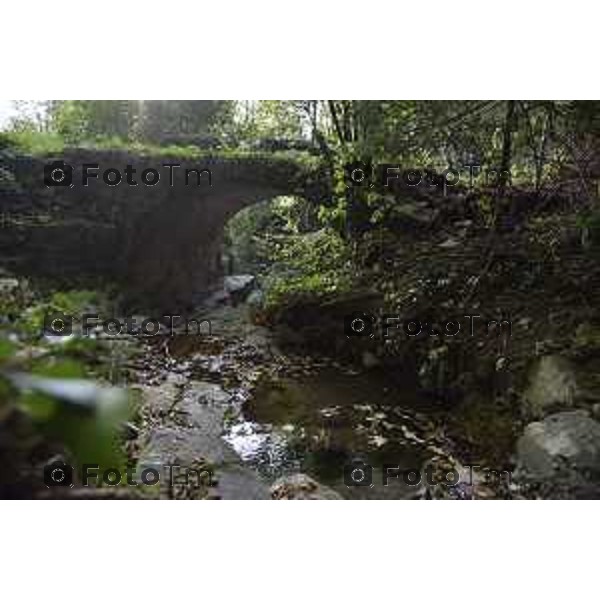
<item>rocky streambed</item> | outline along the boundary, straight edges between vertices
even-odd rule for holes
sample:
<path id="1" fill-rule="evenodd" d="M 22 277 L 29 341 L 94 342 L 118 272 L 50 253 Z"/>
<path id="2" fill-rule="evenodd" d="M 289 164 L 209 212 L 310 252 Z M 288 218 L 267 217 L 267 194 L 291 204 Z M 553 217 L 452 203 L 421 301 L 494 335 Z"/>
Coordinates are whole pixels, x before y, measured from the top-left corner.
<path id="1" fill-rule="evenodd" d="M 282 352 L 270 329 L 250 323 L 247 304 L 232 304 L 222 298 L 214 304 L 200 307 L 196 316 L 211 320 L 212 335 L 185 335 L 148 341 L 144 354 L 138 359 L 136 388 L 141 395 L 141 433 L 132 446 L 139 464 L 208 465 L 214 473 L 213 485 L 206 489 L 179 492 L 185 497 L 233 498 L 370 498 L 493 497 L 496 493 L 478 473 L 452 456 L 452 447 L 436 413 L 439 407 L 408 385 L 404 387 L 384 374 L 341 364 L 332 359 Z M 460 473 L 459 486 L 450 486 L 443 479 L 450 472 Z M 356 482 L 348 468 L 359 464 L 365 478 Z M 164 497 L 173 497 L 173 490 L 162 490 Z M 385 465 L 390 475 L 384 486 Z"/>
<path id="2" fill-rule="evenodd" d="M 481 399 L 468 390 L 463 400 L 452 405 L 417 390 L 413 380 L 376 368 L 358 367 L 319 355 L 282 350 L 272 330 L 251 322 L 251 305 L 229 292 L 198 308 L 196 318 L 211 320 L 211 335 L 187 335 L 147 340 L 144 354 L 138 361 L 135 387 L 141 395 L 141 433 L 132 445 L 132 453 L 140 464 L 206 465 L 214 474 L 213 485 L 199 490 L 160 491 L 166 497 L 251 498 L 395 498 L 505 498 L 598 497 L 600 476 L 600 426 L 589 374 L 583 377 L 573 361 L 548 355 L 533 358 L 527 385 L 507 406 L 506 398 Z"/>

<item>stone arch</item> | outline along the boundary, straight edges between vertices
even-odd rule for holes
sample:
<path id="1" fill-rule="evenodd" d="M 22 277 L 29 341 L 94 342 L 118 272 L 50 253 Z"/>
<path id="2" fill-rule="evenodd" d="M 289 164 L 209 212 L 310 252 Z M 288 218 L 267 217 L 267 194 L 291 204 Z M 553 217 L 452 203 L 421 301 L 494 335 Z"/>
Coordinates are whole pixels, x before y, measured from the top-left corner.
<path id="1" fill-rule="evenodd" d="M 224 225 L 233 215 L 246 206 L 282 195 L 305 195 L 309 172 L 301 161 L 253 155 L 233 157 L 209 156 L 193 159 L 170 156 L 142 156 L 126 152 L 77 149 L 44 159 L 28 159 L 15 170 L 31 202 L 59 208 L 62 220 L 52 236 L 49 228 L 34 228 L 29 232 L 33 263 L 42 260 L 46 275 L 93 272 L 108 280 L 116 281 L 123 289 L 131 307 L 143 309 L 182 310 L 206 293 L 218 275 L 213 258 L 220 249 Z M 178 163 L 172 183 L 164 179 L 154 186 L 129 186 L 124 179 L 116 186 L 105 185 L 100 174 L 107 168 L 123 169 L 130 164 L 137 176 L 147 168 L 162 168 L 166 178 L 169 173 L 161 165 Z M 73 187 L 46 187 L 43 180 L 44 165 L 59 159 L 73 167 Z M 212 174 L 212 185 L 187 185 L 182 174 L 188 169 L 209 168 Z M 84 165 L 98 164 L 98 176 L 82 186 Z M 44 261 L 43 248 L 51 248 L 52 260 Z"/>

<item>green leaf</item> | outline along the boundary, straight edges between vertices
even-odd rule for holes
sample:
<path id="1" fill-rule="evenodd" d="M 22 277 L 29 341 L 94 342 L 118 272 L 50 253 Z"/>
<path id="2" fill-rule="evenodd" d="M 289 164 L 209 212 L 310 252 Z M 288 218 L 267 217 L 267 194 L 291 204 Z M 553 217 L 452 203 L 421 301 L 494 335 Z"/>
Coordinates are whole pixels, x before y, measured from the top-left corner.
<path id="1" fill-rule="evenodd" d="M 102 386 L 90 380 L 68 378 L 62 379 L 43 377 L 21 373 L 12 373 L 8 375 L 12 383 L 23 392 L 19 399 L 19 403 L 30 415 L 44 434 L 64 444 L 70 451 L 77 464 L 90 463 L 99 464 L 104 468 L 113 467 L 118 468 L 123 464 L 124 458 L 118 442 L 118 434 L 121 424 L 128 418 L 128 399 L 125 390 L 112 387 Z M 73 374 L 73 367 L 65 369 L 63 364 L 62 372 Z"/>

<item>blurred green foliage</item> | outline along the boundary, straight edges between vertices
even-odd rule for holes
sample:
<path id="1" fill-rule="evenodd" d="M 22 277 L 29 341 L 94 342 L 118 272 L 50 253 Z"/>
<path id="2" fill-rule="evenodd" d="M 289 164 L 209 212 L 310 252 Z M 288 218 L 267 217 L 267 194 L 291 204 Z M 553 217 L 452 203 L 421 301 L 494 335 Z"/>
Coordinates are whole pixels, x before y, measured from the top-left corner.
<path id="1" fill-rule="evenodd" d="M 89 364 L 88 359 L 95 363 L 107 351 L 98 340 L 75 336 L 67 342 L 51 344 L 40 336 L 44 315 L 48 311 L 59 311 L 72 314 L 90 307 L 99 301 L 101 294 L 87 290 L 61 291 L 52 293 L 47 296 L 23 295 L 14 290 L 11 294 L 2 294 L 2 304 L 7 307 L 12 305 L 12 313 L 20 316 L 14 320 L 4 324 L 0 330 L 0 429 L 5 426 L 1 416 L 15 410 L 26 416 L 44 439 L 58 443 L 65 448 L 71 460 L 76 464 L 90 463 L 119 468 L 126 463 L 119 434 L 122 423 L 129 417 L 129 405 L 126 391 L 95 381 L 96 369 Z"/>

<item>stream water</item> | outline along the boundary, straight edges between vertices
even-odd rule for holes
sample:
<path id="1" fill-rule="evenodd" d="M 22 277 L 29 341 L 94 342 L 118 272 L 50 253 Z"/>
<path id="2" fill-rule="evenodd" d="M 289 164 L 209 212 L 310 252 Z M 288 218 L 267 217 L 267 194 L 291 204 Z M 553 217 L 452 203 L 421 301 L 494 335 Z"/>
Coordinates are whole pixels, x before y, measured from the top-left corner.
<path id="1" fill-rule="evenodd" d="M 409 483 L 402 475 L 408 471 L 423 473 L 423 464 L 441 452 L 437 446 L 431 401 L 420 396 L 414 388 L 380 372 L 354 370 L 331 361 L 283 354 L 278 348 L 273 355 L 274 343 L 267 329 L 249 325 L 243 309 L 223 305 L 210 313 L 216 340 L 209 342 L 187 337 L 178 338 L 171 345 L 171 357 L 178 363 L 186 366 L 194 378 L 223 385 L 236 398 L 227 412 L 223 426 L 223 438 L 236 452 L 244 464 L 270 482 L 286 474 L 305 473 L 347 498 L 414 498 L 423 492 L 423 475 L 418 482 L 413 475 Z M 259 377 L 248 393 L 236 393 L 236 386 L 253 369 L 271 366 L 275 361 L 281 366 Z M 366 477 L 357 486 L 350 476 L 349 465 L 353 465 L 362 460 Z M 383 485 L 383 465 L 394 465 L 398 474 Z M 232 375 L 237 384 L 227 384 Z"/>
<path id="2" fill-rule="evenodd" d="M 402 471 L 422 471 L 424 462 L 432 456 L 432 447 L 428 440 L 432 431 L 428 419 L 416 409 L 418 399 L 413 391 L 399 392 L 380 377 L 363 373 L 351 374 L 330 367 L 305 376 L 285 377 L 259 385 L 252 396 L 243 404 L 240 416 L 227 424 L 225 439 L 243 459 L 269 479 L 295 472 L 306 473 L 345 496 L 355 498 L 414 497 L 422 488 L 418 485 L 407 484 L 402 476 L 391 478 L 388 485 L 382 485 L 382 466 L 386 464 L 398 466 Z M 365 462 L 363 485 L 355 485 L 349 466 L 354 461 Z"/>

